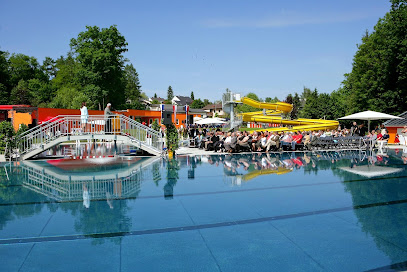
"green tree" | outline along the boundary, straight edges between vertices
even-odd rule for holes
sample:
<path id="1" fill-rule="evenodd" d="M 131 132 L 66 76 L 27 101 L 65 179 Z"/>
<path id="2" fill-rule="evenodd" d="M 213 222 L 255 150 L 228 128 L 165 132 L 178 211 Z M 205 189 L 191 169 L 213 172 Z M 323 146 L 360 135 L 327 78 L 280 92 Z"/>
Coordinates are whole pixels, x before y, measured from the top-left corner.
<path id="1" fill-rule="evenodd" d="M 31 105 L 36 106 L 47 106 L 49 102 L 53 99 L 55 94 L 55 90 L 51 87 L 53 86 L 47 82 L 42 81 L 36 78 L 34 79 L 30 79 L 28 82 L 28 88 L 30 92 L 30 97 L 32 97 L 32 100 Z"/>
<path id="2" fill-rule="evenodd" d="M 10 101 L 9 100 L 10 96 L 8 91 L 5 85 L 1 83 L 0 84 L 0 105 L 10 104 L 9 103 Z"/>
<path id="3" fill-rule="evenodd" d="M 156 131 L 160 131 L 160 127 L 161 128 L 156 119 L 155 119 L 152 124 L 152 129 L 154 129 Z"/>
<path id="4" fill-rule="evenodd" d="M 11 88 L 10 77 L 9 65 L 8 58 L 9 55 L 8 52 L 2 51 L 0 51 L 0 104 L 7 104 L 10 102 L 9 100 Z"/>
<path id="5" fill-rule="evenodd" d="M 319 96 L 317 89 L 313 90 L 315 91 L 310 91 L 307 95 L 305 99 L 306 99 L 306 101 L 302 110 L 300 114 L 300 117 L 305 118 L 310 118 L 310 119 L 314 118 L 319 119 L 321 116 L 319 110 L 318 98 Z"/>
<path id="6" fill-rule="evenodd" d="M 245 104 L 241 104 L 236 107 L 236 108 L 238 112 L 247 112 L 260 111 L 262 110 Z M 261 100 L 256 94 L 251 92 L 252 93 L 248 93 L 245 97 L 247 97 L 254 100 L 261 102 Z"/>
<path id="7" fill-rule="evenodd" d="M 179 142 L 178 136 L 178 132 L 174 124 L 170 124 L 166 126 L 166 136 L 167 146 L 168 150 L 173 151 L 175 151 L 177 148 L 178 150 L 178 140 Z"/>
<path id="8" fill-rule="evenodd" d="M 298 118 L 301 107 L 301 105 L 300 96 L 297 94 L 299 93 L 295 93 L 293 97 L 292 94 L 287 95 L 287 96 L 284 102 L 287 103 L 292 104 L 293 106 L 293 108 L 289 116 L 293 120 Z"/>
<path id="9" fill-rule="evenodd" d="M 346 105 L 347 101 L 347 97 L 343 94 L 343 90 L 344 89 L 340 88 L 338 90 L 334 91 L 330 94 L 331 99 L 332 111 L 332 119 L 337 119 L 346 115 L 347 111 Z"/>
<path id="10" fill-rule="evenodd" d="M 190 108 L 199 109 L 200 109 L 204 107 L 205 107 L 204 102 L 200 99 L 196 99 L 191 103 Z"/>
<path id="11" fill-rule="evenodd" d="M 4 122 L 0 122 L 0 151 L 2 154 L 5 150 L 6 144 L 9 148 L 12 142 L 12 138 L 15 134 L 15 132 L 12 124 L 10 123 L 12 122 L 2 121 Z"/>
<path id="12" fill-rule="evenodd" d="M 347 98 L 346 103 L 347 113 L 352 113 L 364 110 L 371 110 L 380 111 L 392 114 L 398 114 L 407 109 L 407 41 L 407 1 L 391 0 L 391 10 L 382 18 L 376 24 L 372 33 L 365 33 L 354 57 L 353 62 L 352 71 L 348 74 L 346 74 L 341 93 Z"/>
<path id="13" fill-rule="evenodd" d="M 12 89 L 11 94 L 11 102 L 14 104 L 25 104 L 29 105 L 31 103 L 32 99 L 32 94 L 28 86 L 28 82 L 22 79 L 18 82 L 18 85 Z"/>
<path id="14" fill-rule="evenodd" d="M 265 100 L 265 102 L 270 103 L 274 103 L 279 102 L 279 99 L 276 97 L 272 98 L 270 97 L 266 97 Z"/>
<path id="15" fill-rule="evenodd" d="M 56 75 L 51 82 L 55 88 L 55 89 L 59 89 L 63 87 L 70 87 L 81 88 L 81 83 L 78 76 L 80 68 L 80 64 L 74 58 L 72 53 L 68 53 L 67 57 L 62 56 L 56 60 L 55 69 L 56 67 Z"/>
<path id="16" fill-rule="evenodd" d="M 48 79 L 52 79 L 55 78 L 57 71 L 56 65 L 56 61 L 49 57 L 46 57 L 42 64 L 41 68 Z"/>
<path id="17" fill-rule="evenodd" d="M 114 25 L 107 28 L 100 28 L 96 26 L 87 26 L 85 31 L 80 33 L 76 39 L 72 38 L 70 43 L 71 51 L 80 65 L 77 75 L 81 82 L 82 86 L 90 84 L 98 88 L 88 88 L 88 90 L 94 90 L 98 92 L 90 94 L 90 98 L 98 104 L 100 109 L 102 104 L 110 102 L 115 106 L 124 105 L 125 101 L 125 85 L 123 79 L 125 59 L 123 55 L 127 50 L 126 46 L 128 45 L 124 37 L 120 33 Z"/>
<path id="18" fill-rule="evenodd" d="M 205 99 L 203 100 L 204 106 L 206 106 L 210 104 L 211 104 L 213 103 L 208 100 L 210 99 Z"/>
<path id="19" fill-rule="evenodd" d="M 195 100 L 194 93 L 192 90 L 191 93 L 190 98 L 193 100 Z"/>
<path id="20" fill-rule="evenodd" d="M 13 87 L 17 86 L 21 80 L 28 81 L 28 80 L 36 78 L 42 81 L 46 81 L 47 80 L 46 76 L 42 70 L 36 58 L 32 57 L 22 54 L 12 54 L 9 59 L 10 82 Z"/>
<path id="21" fill-rule="evenodd" d="M 319 118 L 330 120 L 333 119 L 333 107 L 332 100 L 330 95 L 325 93 L 320 93 L 318 96 L 318 110 L 319 116 L 316 117 Z"/>
<path id="22" fill-rule="evenodd" d="M 173 91 L 171 86 L 169 86 L 167 92 L 167 100 L 170 101 L 172 100 L 174 95 L 173 96 Z"/>
<path id="23" fill-rule="evenodd" d="M 89 97 L 84 93 L 78 90 L 74 87 L 72 87 L 66 86 L 68 87 L 63 87 L 56 92 L 56 96 L 55 97 L 50 105 L 51 107 L 58 108 L 76 109 L 80 109 L 82 102 L 86 102 L 87 104 L 91 104 L 91 101 L 89 101 Z M 87 86 L 90 87 L 92 86 Z"/>
<path id="24" fill-rule="evenodd" d="M 130 64 L 125 66 L 124 71 L 124 80 L 126 83 L 125 87 L 125 91 L 126 101 L 129 102 L 126 106 L 129 108 L 134 109 L 145 109 L 145 105 L 143 105 L 140 101 L 142 98 L 141 85 L 139 79 L 138 74 L 136 70 L 132 64 Z"/>

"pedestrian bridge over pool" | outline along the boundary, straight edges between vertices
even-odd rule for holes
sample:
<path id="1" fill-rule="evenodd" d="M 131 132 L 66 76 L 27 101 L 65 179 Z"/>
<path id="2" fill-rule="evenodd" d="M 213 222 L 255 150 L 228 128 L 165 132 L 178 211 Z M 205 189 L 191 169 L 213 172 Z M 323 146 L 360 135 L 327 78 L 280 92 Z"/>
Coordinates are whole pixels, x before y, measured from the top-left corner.
<path id="1" fill-rule="evenodd" d="M 22 160 L 30 159 L 48 149 L 65 142 L 86 140 L 90 141 L 95 140 L 120 141 L 126 144 L 134 146 L 151 154 L 159 156 L 163 153 L 163 138 L 160 131 L 158 132 L 124 115 L 115 115 L 106 120 L 103 115 L 96 115 L 90 116 L 85 120 L 81 120 L 81 116 L 77 115 L 60 115 L 29 130 L 20 135 L 16 138 L 17 152 Z"/>

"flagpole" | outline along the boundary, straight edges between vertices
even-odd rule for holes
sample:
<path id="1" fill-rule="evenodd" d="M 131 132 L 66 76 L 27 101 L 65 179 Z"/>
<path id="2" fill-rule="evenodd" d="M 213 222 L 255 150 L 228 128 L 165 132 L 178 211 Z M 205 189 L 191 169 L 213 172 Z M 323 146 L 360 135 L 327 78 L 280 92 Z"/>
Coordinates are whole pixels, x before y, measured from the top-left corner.
<path id="1" fill-rule="evenodd" d="M 177 119 L 176 118 L 177 106 L 175 103 L 173 106 L 174 118 L 174 122 L 176 126 L 176 121 Z"/>
<path id="2" fill-rule="evenodd" d="M 161 102 L 160 106 L 161 116 L 161 120 L 160 127 L 162 123 L 163 124 L 164 120 L 163 122 L 163 105 Z"/>
<path id="3" fill-rule="evenodd" d="M 185 105 L 186 117 L 185 121 L 186 127 L 187 129 L 188 127 L 188 107 L 189 106 Z"/>

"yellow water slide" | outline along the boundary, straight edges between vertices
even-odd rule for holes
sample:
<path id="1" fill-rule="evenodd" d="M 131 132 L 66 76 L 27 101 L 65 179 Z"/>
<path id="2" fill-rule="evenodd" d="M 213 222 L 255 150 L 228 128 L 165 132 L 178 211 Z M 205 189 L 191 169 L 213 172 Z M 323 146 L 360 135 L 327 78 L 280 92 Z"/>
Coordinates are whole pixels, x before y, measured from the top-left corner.
<path id="1" fill-rule="evenodd" d="M 250 106 L 261 109 L 265 109 L 262 111 L 250 112 L 241 114 L 243 121 L 248 122 L 254 122 L 267 123 L 280 124 L 281 127 L 265 129 L 269 131 L 308 131 L 317 130 L 336 129 L 338 126 L 340 122 L 332 120 L 314 119 L 309 119 L 301 118 L 293 120 L 288 120 L 281 117 L 281 114 L 287 114 L 291 112 L 293 108 L 292 104 L 281 102 L 271 103 L 259 102 L 255 100 L 245 97 L 241 98 L 241 102 Z M 282 125 L 286 125 L 291 127 L 282 127 Z M 264 129 L 258 129 L 263 131 Z"/>
<path id="2" fill-rule="evenodd" d="M 287 173 L 292 172 L 292 169 L 287 169 L 282 167 L 278 167 L 278 169 L 269 169 L 255 170 L 249 173 L 244 175 L 242 178 L 242 180 L 247 182 L 248 181 L 256 177 L 263 175 L 277 174 L 278 175 L 286 174 Z"/>

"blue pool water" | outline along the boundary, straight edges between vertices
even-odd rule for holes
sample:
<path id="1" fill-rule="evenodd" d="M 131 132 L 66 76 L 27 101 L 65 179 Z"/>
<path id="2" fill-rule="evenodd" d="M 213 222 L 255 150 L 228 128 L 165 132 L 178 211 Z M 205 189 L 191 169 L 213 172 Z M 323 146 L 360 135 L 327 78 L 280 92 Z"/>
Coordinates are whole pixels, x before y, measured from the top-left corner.
<path id="1" fill-rule="evenodd" d="M 407 268 L 407 173 L 405 153 L 392 151 L 382 155 L 348 151 L 340 152 L 197 156 L 181 156 L 169 161 L 160 158 L 108 157 L 113 153 L 80 156 L 70 159 L 56 159 L 0 164 L 0 271 L 383 271 L 399 271 Z"/>

